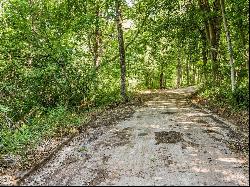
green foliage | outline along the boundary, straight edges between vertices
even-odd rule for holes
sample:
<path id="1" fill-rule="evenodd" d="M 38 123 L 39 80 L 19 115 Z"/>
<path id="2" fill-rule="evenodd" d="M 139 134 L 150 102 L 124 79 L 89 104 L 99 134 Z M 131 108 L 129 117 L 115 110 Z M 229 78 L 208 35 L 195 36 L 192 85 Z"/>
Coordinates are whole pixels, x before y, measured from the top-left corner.
<path id="1" fill-rule="evenodd" d="M 217 86 L 212 86 L 208 88 L 206 85 L 202 85 L 204 86 L 200 89 L 200 92 L 201 96 L 213 101 L 215 104 L 216 102 L 218 106 L 224 106 L 225 104 L 229 106 L 234 110 L 249 110 L 249 89 L 248 84 L 247 82 L 243 82 L 243 83 L 236 87 L 235 91 L 233 93 L 230 88 L 229 86 L 228 88 L 228 84 Z"/>
<path id="2" fill-rule="evenodd" d="M 249 87 L 245 85 L 241 85 L 237 87 L 236 87 L 235 91 L 232 94 L 231 101 L 232 99 L 232 105 L 241 109 L 249 110 Z"/>
<path id="3" fill-rule="evenodd" d="M 66 108 L 62 107 L 57 107 L 53 109 L 48 110 L 50 111 L 45 115 L 39 116 L 29 119 L 21 124 L 19 128 L 13 129 L 9 128 L 6 123 L 2 123 L 0 131 L 0 154 L 5 154 L 10 153 L 14 154 L 25 155 L 25 152 L 33 147 L 40 141 L 45 138 L 49 136 L 58 136 L 67 135 L 73 128 L 78 126 L 86 121 L 85 115 L 72 112 L 69 112 Z"/>

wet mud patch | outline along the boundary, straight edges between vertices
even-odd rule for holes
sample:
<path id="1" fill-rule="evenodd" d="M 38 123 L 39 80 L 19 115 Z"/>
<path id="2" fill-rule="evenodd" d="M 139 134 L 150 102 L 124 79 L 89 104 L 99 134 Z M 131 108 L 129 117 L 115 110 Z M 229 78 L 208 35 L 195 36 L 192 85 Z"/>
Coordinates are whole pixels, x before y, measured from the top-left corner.
<path id="1" fill-rule="evenodd" d="M 145 136 L 149 134 L 146 132 L 142 132 L 137 135 L 139 136 Z"/>
<path id="2" fill-rule="evenodd" d="M 206 127 L 211 127 L 212 125 L 208 123 L 207 124 L 203 124 L 200 126 L 205 127 L 208 128 Z"/>
<path id="3" fill-rule="evenodd" d="M 183 141 L 183 137 L 182 139 L 183 134 L 179 132 L 173 131 L 168 131 L 170 132 L 164 131 L 160 131 L 162 132 L 155 132 L 155 136 L 156 144 L 157 145 L 161 143 L 177 143 L 181 141 Z"/>
<path id="4" fill-rule="evenodd" d="M 174 114 L 178 112 L 175 111 L 163 111 L 165 112 L 161 112 L 161 114 Z"/>
<path id="5" fill-rule="evenodd" d="M 202 124 L 208 124 L 208 122 L 204 120 L 200 119 L 191 119 L 192 122 L 194 122 Z"/>
<path id="6" fill-rule="evenodd" d="M 206 129 L 201 131 L 204 133 L 212 134 L 211 133 L 222 135 L 221 133 L 211 129 Z"/>

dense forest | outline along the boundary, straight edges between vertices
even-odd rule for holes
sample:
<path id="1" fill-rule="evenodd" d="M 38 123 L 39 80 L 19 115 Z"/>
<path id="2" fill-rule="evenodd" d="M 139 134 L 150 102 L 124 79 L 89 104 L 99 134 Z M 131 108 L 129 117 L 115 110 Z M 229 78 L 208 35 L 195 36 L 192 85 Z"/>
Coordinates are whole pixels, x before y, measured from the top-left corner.
<path id="1" fill-rule="evenodd" d="M 243 0 L 128 0 L 0 0 L 0 155 L 10 154 L 20 154 L 43 138 L 65 133 L 73 127 L 81 125 L 86 118 L 83 114 L 93 109 L 113 103 L 126 102 L 132 98 L 135 91 L 148 89 L 168 89 L 198 85 L 201 96 L 213 99 L 219 103 L 225 103 L 231 106 L 236 110 L 248 110 L 249 102 L 249 0 Z"/>

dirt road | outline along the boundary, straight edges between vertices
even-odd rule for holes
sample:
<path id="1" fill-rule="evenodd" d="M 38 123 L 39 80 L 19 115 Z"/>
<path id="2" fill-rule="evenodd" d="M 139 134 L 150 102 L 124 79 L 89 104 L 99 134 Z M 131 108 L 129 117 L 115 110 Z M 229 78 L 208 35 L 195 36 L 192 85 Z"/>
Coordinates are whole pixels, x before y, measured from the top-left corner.
<path id="1" fill-rule="evenodd" d="M 210 113 L 189 106 L 186 101 L 185 96 L 191 93 L 194 89 L 190 88 L 164 91 L 147 101 L 143 107 L 135 107 L 135 112 L 133 116 L 114 125 L 107 125 L 96 128 L 89 128 L 87 134 L 82 134 L 77 137 L 68 145 L 63 148 L 53 159 L 24 181 L 23 185 L 249 185 L 248 176 L 248 164 L 246 160 L 242 159 L 229 149 L 227 142 L 232 140 L 230 134 L 234 129 L 234 125 L 219 119 Z"/>

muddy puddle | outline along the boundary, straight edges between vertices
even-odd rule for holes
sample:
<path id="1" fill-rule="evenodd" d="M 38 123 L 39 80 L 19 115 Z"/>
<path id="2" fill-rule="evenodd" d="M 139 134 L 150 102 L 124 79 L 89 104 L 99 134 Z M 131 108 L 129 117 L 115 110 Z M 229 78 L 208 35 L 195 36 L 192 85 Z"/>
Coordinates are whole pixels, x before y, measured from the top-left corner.
<path id="1" fill-rule="evenodd" d="M 155 132 L 155 136 L 156 144 L 165 143 L 177 143 L 181 141 L 183 141 L 182 134 L 182 133 L 174 131 L 168 131 L 170 132 L 163 131 L 161 132 Z"/>

